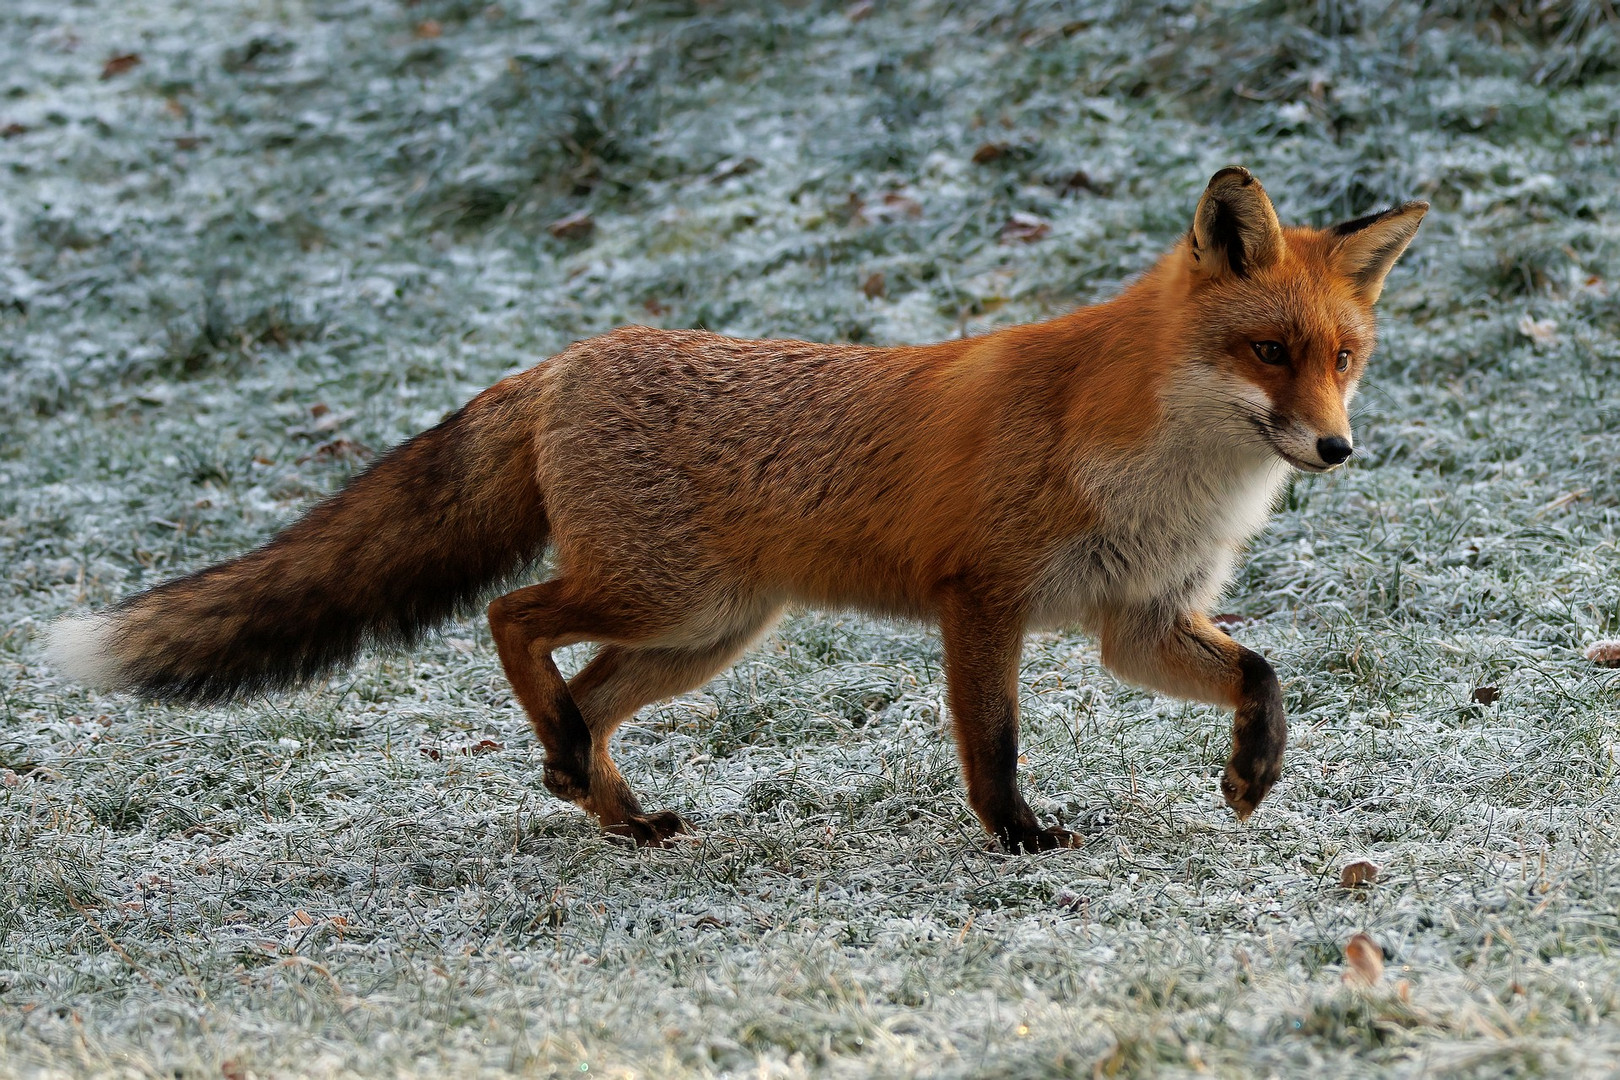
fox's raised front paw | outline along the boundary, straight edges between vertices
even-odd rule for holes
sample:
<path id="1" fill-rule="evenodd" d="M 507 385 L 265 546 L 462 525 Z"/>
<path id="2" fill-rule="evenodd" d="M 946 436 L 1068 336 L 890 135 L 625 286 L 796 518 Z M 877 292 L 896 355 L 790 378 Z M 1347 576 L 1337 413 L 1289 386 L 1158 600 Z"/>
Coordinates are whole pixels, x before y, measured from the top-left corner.
<path id="1" fill-rule="evenodd" d="M 1221 788 L 1225 802 L 1233 811 L 1240 821 L 1247 820 L 1280 777 L 1282 761 L 1280 757 L 1259 761 L 1240 762 L 1235 759 L 1228 763 L 1221 779 Z M 1241 766 L 1249 766 L 1253 771 L 1246 776 Z"/>
<path id="2" fill-rule="evenodd" d="M 609 835 L 630 840 L 638 847 L 662 847 L 671 837 L 691 831 L 690 824 L 674 812 L 658 812 L 649 814 L 628 816 L 625 820 L 604 826 L 604 830 Z"/>
<path id="3" fill-rule="evenodd" d="M 1082 846 L 1083 840 L 1078 834 L 1059 828 L 1024 828 L 1016 827 L 998 831 L 998 835 L 1004 849 L 1011 854 L 1031 853 Z"/>

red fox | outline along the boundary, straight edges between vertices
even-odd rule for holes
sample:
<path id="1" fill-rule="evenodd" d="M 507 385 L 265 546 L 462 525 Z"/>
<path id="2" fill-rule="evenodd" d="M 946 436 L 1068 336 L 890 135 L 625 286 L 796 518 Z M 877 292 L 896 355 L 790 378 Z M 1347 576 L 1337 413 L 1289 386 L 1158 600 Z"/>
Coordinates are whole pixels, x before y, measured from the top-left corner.
<path id="1" fill-rule="evenodd" d="M 1220 783 L 1227 805 L 1247 819 L 1279 778 L 1287 733 L 1281 689 L 1271 666 L 1214 626 L 1206 613 L 1231 577 L 1237 552 L 1262 528 L 1288 471 L 1328 472 L 1353 454 L 1347 407 L 1374 347 L 1373 304 L 1428 208 L 1418 201 L 1323 229 L 1282 226 L 1261 184 L 1243 167 L 1216 172 L 1196 206 L 1189 233 L 1117 298 L 1048 321 L 928 346 L 877 348 L 626 327 L 583 342 L 486 390 L 440 424 L 400 445 L 260 548 L 55 625 L 48 648 L 61 668 L 88 684 L 165 699 L 207 703 L 298 684 L 352 660 L 365 644 L 403 645 L 548 552 L 554 575 L 490 602 L 487 616 L 504 670 L 545 751 L 544 785 L 597 818 L 606 831 L 654 846 L 689 827 L 676 813 L 644 811 L 608 752 L 614 730 L 641 707 L 704 684 L 768 629 L 789 603 L 937 621 L 942 632 L 948 700 L 970 807 L 1010 852 L 1070 847 L 1076 835 L 1040 824 L 1017 785 L 1019 653 L 1028 629 L 1080 625 L 1100 638 L 1103 662 L 1122 678 L 1162 692 L 1235 708 L 1231 752 Z M 560 646 L 597 642 L 595 657 L 566 681 L 551 657 Z"/>

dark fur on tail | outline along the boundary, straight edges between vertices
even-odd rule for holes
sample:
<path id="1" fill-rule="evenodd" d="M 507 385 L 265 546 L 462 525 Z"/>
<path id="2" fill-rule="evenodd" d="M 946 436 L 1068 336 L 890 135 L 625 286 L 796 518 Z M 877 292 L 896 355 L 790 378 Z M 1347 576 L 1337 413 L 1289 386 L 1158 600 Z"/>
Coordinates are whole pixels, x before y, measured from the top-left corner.
<path id="1" fill-rule="evenodd" d="M 216 703 L 259 691 L 293 687 L 349 662 L 367 644 L 404 645 L 478 598 L 487 588 L 539 558 L 546 538 L 546 521 L 535 477 L 532 429 L 523 416 L 530 395 L 520 375 L 490 389 L 434 428 L 401 444 L 259 549 L 134 595 L 95 617 L 77 635 L 108 651 L 102 682 L 154 699 Z"/>

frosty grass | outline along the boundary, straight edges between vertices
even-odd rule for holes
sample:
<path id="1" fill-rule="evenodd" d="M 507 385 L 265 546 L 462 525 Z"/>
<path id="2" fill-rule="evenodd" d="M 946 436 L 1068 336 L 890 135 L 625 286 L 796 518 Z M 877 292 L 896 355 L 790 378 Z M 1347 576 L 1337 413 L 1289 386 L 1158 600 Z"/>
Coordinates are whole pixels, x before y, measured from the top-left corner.
<path id="1" fill-rule="evenodd" d="M 210 1077 L 520 1073 L 575 1076 L 1610 1075 L 1620 1054 L 1620 674 L 1581 655 L 1593 640 L 1620 635 L 1620 339 L 1620 186 L 1616 147 L 1620 28 L 1608 2 L 1275 0 L 1265 3 L 789 3 L 422 0 L 6 0 L 0 13 L 0 971 L 0 1074 Z M 1121 686 L 1081 635 L 1034 636 L 1024 657 L 1024 783 L 1039 814 L 1089 835 L 1085 849 L 1032 858 L 999 854 L 967 810 L 945 722 L 938 639 L 926 628 L 802 612 L 706 690 L 644 712 L 619 735 L 619 758 L 647 804 L 697 821 L 695 838 L 665 852 L 618 847 L 539 784 L 541 756 L 477 618 L 455 623 L 412 655 L 374 655 L 311 691 L 217 710 L 171 708 L 83 692 L 37 658 L 48 621 L 254 545 L 364 463 L 504 374 L 625 321 L 823 340 L 926 341 L 1042 317 L 1111 293 L 1179 234 L 1208 175 L 1232 161 L 1252 167 L 1290 220 L 1321 224 L 1414 197 L 1435 205 L 1382 302 L 1383 340 L 1355 412 L 1362 453 L 1340 474 L 1297 480 L 1225 604 L 1238 637 L 1270 658 L 1283 678 L 1293 726 L 1286 778 L 1249 825 L 1236 824 L 1217 796 L 1228 717 Z M 1386 972 L 1370 990 L 1345 984 L 1344 944 L 1360 930 L 1384 950 Z M 1359 858 L 1382 867 L 1376 884 L 1341 890 L 1340 869 Z"/>

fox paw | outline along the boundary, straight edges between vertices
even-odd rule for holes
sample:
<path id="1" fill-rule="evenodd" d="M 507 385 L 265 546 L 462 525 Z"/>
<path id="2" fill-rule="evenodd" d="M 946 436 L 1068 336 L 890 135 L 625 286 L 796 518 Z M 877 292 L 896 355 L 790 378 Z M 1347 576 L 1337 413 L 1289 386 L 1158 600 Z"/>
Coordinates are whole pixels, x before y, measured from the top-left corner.
<path id="1" fill-rule="evenodd" d="M 567 765 L 553 763 L 547 760 L 542 773 L 542 781 L 546 788 L 563 801 L 578 802 L 587 798 L 590 792 L 589 771 L 577 770 Z"/>
<path id="2" fill-rule="evenodd" d="M 630 840 L 636 847 L 663 847 L 670 838 L 678 834 L 691 832 L 691 825 L 674 812 L 658 812 L 644 815 L 632 815 L 621 821 L 605 826 L 604 830 L 608 835 Z"/>
<path id="3" fill-rule="evenodd" d="M 1059 828 L 1013 828 L 1000 831 L 999 835 L 1003 847 L 1010 854 L 1033 853 L 1058 849 L 1081 847 L 1084 839 L 1078 834 Z"/>
<path id="4" fill-rule="evenodd" d="M 1261 765 L 1251 777 L 1242 775 L 1236 762 L 1229 762 L 1221 779 L 1221 788 L 1224 800 L 1240 821 L 1246 821 L 1280 777 L 1282 763 L 1278 760 Z"/>

